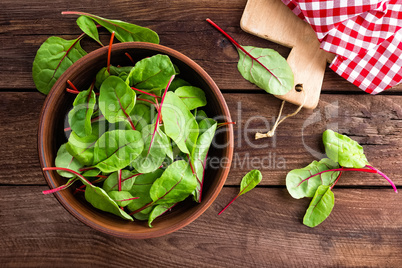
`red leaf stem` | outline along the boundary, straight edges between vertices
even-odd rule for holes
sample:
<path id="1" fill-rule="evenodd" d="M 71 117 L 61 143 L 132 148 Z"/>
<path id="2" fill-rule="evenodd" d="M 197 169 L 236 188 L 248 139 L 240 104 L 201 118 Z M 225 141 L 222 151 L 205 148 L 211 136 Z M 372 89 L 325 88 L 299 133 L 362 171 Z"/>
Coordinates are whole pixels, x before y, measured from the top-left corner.
<path id="1" fill-rule="evenodd" d="M 134 90 L 140 92 L 147 95 L 151 96 L 155 98 L 161 98 L 161 97 L 151 93 L 146 92 L 142 90 L 138 89 L 134 87 L 130 87 Z"/>
<path id="2" fill-rule="evenodd" d="M 111 35 L 108 51 L 107 66 L 107 70 L 110 75 L 110 66 L 111 52 L 113 41 L 115 33 L 114 30 Z"/>
<path id="3" fill-rule="evenodd" d="M 382 172 L 376 168 L 372 166 L 368 165 L 365 166 L 372 170 L 376 171 L 376 173 L 377 173 L 383 177 L 390 183 L 393 188 L 396 194 L 397 193 L 398 193 L 397 189 L 395 185 L 391 179 Z"/>
<path id="4" fill-rule="evenodd" d="M 205 20 L 216 28 L 219 31 L 227 38 L 232 42 L 232 44 L 242 51 L 254 61 L 255 61 L 258 63 L 265 69 L 274 77 L 278 80 L 280 84 L 282 84 L 281 80 L 270 70 L 256 58 L 253 56 L 248 52 L 239 44 L 230 36 L 221 28 L 211 20 L 209 18 Z"/>
<path id="5" fill-rule="evenodd" d="M 125 54 L 134 65 L 135 63 L 133 59 L 130 54 L 126 52 Z"/>

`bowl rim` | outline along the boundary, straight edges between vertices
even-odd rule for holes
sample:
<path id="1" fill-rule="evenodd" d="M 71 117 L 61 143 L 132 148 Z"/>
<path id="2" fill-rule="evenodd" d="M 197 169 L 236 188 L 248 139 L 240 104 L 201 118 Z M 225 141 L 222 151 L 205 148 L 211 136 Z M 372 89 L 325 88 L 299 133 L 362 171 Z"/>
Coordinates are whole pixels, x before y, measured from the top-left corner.
<path id="1" fill-rule="evenodd" d="M 85 216 L 71 206 L 64 196 L 59 192 L 54 193 L 55 197 L 64 208 L 77 219 L 86 225 L 101 232 L 118 237 L 134 239 L 143 239 L 159 237 L 173 232 L 186 226 L 192 222 L 205 212 L 215 200 L 221 191 L 229 173 L 233 157 L 234 145 L 233 125 L 229 124 L 227 133 L 228 145 L 226 157 L 228 157 L 228 164 L 223 169 L 221 176 L 221 180 L 213 191 L 210 199 L 200 203 L 198 208 L 184 220 L 165 228 L 154 231 L 142 233 L 130 233 L 104 227 Z M 43 132 L 47 114 L 46 111 L 56 97 L 56 88 L 60 88 L 66 84 L 67 78 L 71 76 L 80 65 L 86 61 L 92 59 L 99 57 L 107 53 L 109 46 L 105 46 L 89 53 L 70 66 L 59 78 L 55 83 L 46 98 L 41 110 L 37 138 L 38 136 L 38 151 L 40 163 L 43 175 L 49 187 L 54 188 L 57 186 L 49 171 L 43 171 L 43 168 L 47 166 L 45 161 L 44 145 L 43 147 L 44 139 Z M 117 50 L 132 49 L 142 49 L 153 50 L 171 56 L 183 62 L 198 74 L 208 85 L 217 99 L 224 116 L 230 122 L 232 121 L 228 106 L 221 92 L 216 84 L 204 69 L 191 59 L 180 52 L 171 48 L 157 44 L 142 42 L 127 42 L 123 43 L 113 44 L 111 51 Z"/>

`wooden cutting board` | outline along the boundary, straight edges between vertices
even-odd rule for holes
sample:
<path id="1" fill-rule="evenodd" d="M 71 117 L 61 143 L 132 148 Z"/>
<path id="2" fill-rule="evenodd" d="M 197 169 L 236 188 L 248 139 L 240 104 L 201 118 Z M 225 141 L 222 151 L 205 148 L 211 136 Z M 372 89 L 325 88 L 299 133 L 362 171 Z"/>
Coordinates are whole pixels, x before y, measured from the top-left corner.
<path id="1" fill-rule="evenodd" d="M 333 61 L 334 55 L 320 49 L 320 43 L 310 25 L 299 18 L 284 4 L 279 0 L 248 0 L 241 21 L 241 28 L 247 32 L 269 40 L 287 47 L 292 48 L 287 60 L 294 73 L 295 85 L 301 84 L 307 96 L 306 102 L 304 108 L 314 109 L 318 103 L 327 62 Z M 285 95 L 277 95 L 276 97 L 297 105 L 301 105 L 304 99 L 304 94 L 293 89 Z"/>

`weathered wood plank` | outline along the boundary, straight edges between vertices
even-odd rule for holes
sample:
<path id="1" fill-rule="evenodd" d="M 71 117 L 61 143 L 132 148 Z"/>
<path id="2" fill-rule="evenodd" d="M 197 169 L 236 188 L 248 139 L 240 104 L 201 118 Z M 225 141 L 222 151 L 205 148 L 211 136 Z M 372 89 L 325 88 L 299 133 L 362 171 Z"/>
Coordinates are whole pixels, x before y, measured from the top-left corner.
<path id="1" fill-rule="evenodd" d="M 96 231 L 79 222 L 62 207 L 52 195 L 44 196 L 40 192 L 47 187 L 4 187 L 0 188 L 0 213 L 2 220 L 0 242 L 2 249 L 0 256 L 0 267 L 69 267 L 85 266 L 108 267 L 200 267 L 321 267 L 325 266 L 354 267 L 398 267 L 402 259 L 402 235 L 401 231 L 402 215 L 399 211 L 400 203 L 399 196 L 385 190 L 371 189 L 360 190 L 354 189 L 335 189 L 336 204 L 333 212 L 327 220 L 315 228 L 309 228 L 300 223 L 308 204 L 308 200 L 294 200 L 287 194 L 285 189 L 258 188 L 240 198 L 221 215 L 217 216 L 218 211 L 236 194 L 237 189 L 225 188 L 211 207 L 199 218 L 189 225 L 178 231 L 167 236 L 148 240 L 130 240 L 113 237 Z"/>
<path id="2" fill-rule="evenodd" d="M 68 10 L 77 10 L 89 12 L 109 18 L 116 18 L 151 28 L 160 34 L 161 44 L 171 47 L 180 51 L 196 61 L 214 78 L 220 88 L 234 90 L 257 89 L 254 85 L 244 80 L 237 70 L 237 53 L 233 46 L 218 32 L 204 21 L 209 17 L 219 24 L 241 44 L 273 48 L 284 56 L 288 55 L 290 49 L 243 32 L 240 28 L 240 20 L 247 0 L 227 1 L 215 1 L 211 0 L 195 1 L 166 1 L 162 0 L 149 2 L 115 1 L 112 9 L 101 1 L 93 1 L 90 6 L 83 6 L 81 1 L 71 0 L 68 6 Z M 65 38 L 75 38 L 80 32 L 75 23 L 76 16 L 62 16 L 59 12 L 67 8 L 61 0 L 23 3 L 8 0 L 3 3 L 2 18 L 0 18 L 0 32 L 2 36 L 0 43 L 0 56 L 5 64 L 0 64 L 0 89 L 30 89 L 34 87 L 31 75 L 32 63 L 37 50 L 42 42 L 52 35 L 56 35 Z M 351 84 L 327 68 L 324 79 L 323 91 L 347 91 L 360 92 L 361 90 Z M 396 92 L 402 91 L 402 84 L 390 90 Z M 94 49 L 95 45 L 86 48 Z M 15 41 L 19 39 L 17 47 Z"/>
<path id="3" fill-rule="evenodd" d="M 243 175 L 252 169 L 260 169 L 263 174 L 263 185 L 284 185 L 286 175 L 289 170 L 304 167 L 312 161 L 322 157 L 323 149 L 321 138 L 322 132 L 328 127 L 351 136 L 363 145 L 368 158 L 371 164 L 379 168 L 394 180 L 397 184 L 402 185 L 402 179 L 400 175 L 402 171 L 402 137 L 402 96 L 356 96 L 324 94 L 318 108 L 313 111 L 304 110 L 294 117 L 288 119 L 277 129 L 276 136 L 270 139 L 254 140 L 254 135 L 256 131 L 266 130 L 271 126 L 277 115 L 280 104 L 279 100 L 267 94 L 232 94 L 224 94 L 232 115 L 232 120 L 238 123 L 234 126 L 235 134 L 235 152 L 230 173 L 226 185 L 238 185 Z M 39 93 L 10 93 L 0 93 L 0 144 L 3 156 L 0 160 L 0 184 L 45 184 L 39 165 L 36 142 L 36 136 L 40 110 L 45 97 Z M 344 178 L 339 181 L 339 185 L 387 185 L 386 181 L 377 175 L 363 176 L 352 172 L 344 174 Z M 285 107 L 284 113 L 292 112 L 295 107 L 291 105 Z"/>

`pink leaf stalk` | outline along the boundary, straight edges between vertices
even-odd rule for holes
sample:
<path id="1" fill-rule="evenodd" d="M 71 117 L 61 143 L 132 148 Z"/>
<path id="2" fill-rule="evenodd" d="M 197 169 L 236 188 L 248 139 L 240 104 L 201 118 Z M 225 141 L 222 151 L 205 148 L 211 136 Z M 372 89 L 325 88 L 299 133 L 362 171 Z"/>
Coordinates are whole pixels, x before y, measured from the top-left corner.
<path id="1" fill-rule="evenodd" d="M 66 184 L 53 189 L 42 191 L 43 194 L 48 195 L 46 194 L 51 194 L 65 189 L 71 186 L 76 180 L 72 180 Z"/>
<path id="2" fill-rule="evenodd" d="M 90 185 L 92 185 L 93 184 L 89 181 L 79 173 L 73 170 L 67 168 L 57 167 L 46 167 L 42 169 L 45 171 L 57 171 L 57 170 L 61 171 L 65 171 L 73 174 L 77 176 Z"/>
<path id="3" fill-rule="evenodd" d="M 372 170 L 376 171 L 376 173 L 377 173 L 383 177 L 390 183 L 393 188 L 396 194 L 397 193 L 398 193 L 397 189 L 395 185 L 391 179 L 382 172 L 376 168 L 372 166 L 368 165 L 365 166 Z"/>

